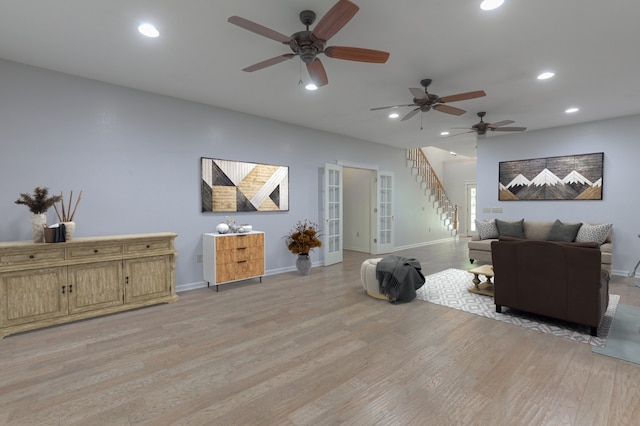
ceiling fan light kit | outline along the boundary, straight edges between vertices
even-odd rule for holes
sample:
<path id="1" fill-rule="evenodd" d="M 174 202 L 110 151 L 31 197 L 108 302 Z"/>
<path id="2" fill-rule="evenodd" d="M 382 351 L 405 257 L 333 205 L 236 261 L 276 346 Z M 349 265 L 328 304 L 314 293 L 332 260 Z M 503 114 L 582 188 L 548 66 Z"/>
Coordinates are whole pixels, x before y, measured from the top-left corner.
<path id="1" fill-rule="evenodd" d="M 236 15 L 228 18 L 228 22 L 267 38 L 288 45 L 293 53 L 283 54 L 257 63 L 243 69 L 243 71 L 252 72 L 280 63 L 297 56 L 305 63 L 310 77 L 318 88 L 329 83 L 326 70 L 317 55 L 323 54 L 328 58 L 371 63 L 385 63 L 389 57 L 389 53 L 383 51 L 353 47 L 337 46 L 326 47 L 327 41 L 345 26 L 359 10 L 359 6 L 348 0 L 339 0 L 319 21 L 311 32 L 308 28 L 315 22 L 316 14 L 310 10 L 303 10 L 299 15 L 300 20 L 307 29 L 288 36 Z"/>

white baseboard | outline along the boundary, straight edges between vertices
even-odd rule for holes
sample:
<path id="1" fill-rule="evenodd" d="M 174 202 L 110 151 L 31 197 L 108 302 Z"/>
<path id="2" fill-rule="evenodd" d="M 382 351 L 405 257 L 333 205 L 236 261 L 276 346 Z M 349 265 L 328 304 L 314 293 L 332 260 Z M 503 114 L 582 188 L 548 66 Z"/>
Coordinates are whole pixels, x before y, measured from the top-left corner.
<path id="1" fill-rule="evenodd" d="M 457 238 L 455 237 L 449 237 L 443 239 L 425 242 L 420 243 L 411 245 L 395 247 L 394 250 L 395 251 L 405 250 L 432 245 L 433 245 L 445 242 L 453 241 Z"/>
<path id="2" fill-rule="evenodd" d="M 188 283 L 176 285 L 176 293 L 198 289 L 207 287 L 207 281 L 199 281 L 201 282 Z M 281 268 L 265 271 L 265 275 L 263 277 L 275 275 L 289 272 L 296 271 L 296 266 L 291 266 L 289 267 Z M 311 263 L 313 267 L 323 266 L 322 262 L 316 261 Z M 214 285 L 210 285 L 213 287 Z"/>

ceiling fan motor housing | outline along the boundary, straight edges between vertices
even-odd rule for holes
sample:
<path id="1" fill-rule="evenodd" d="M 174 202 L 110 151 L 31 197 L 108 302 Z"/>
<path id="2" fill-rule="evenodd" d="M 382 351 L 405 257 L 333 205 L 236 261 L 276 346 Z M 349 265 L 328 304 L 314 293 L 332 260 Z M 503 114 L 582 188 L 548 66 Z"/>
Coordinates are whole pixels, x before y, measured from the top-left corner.
<path id="1" fill-rule="evenodd" d="M 312 63 L 318 54 L 324 51 L 325 42 L 316 38 L 311 31 L 301 31 L 292 35 L 289 45 L 293 52 L 299 55 L 303 62 L 307 64 Z"/>

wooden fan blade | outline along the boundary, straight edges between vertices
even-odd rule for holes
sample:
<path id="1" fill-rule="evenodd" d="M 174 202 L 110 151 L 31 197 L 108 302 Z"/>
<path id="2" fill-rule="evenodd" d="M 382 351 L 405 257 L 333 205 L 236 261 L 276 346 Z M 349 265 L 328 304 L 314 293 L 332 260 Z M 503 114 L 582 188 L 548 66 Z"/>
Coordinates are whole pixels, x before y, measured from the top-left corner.
<path id="1" fill-rule="evenodd" d="M 489 128 L 495 128 L 503 126 L 510 124 L 515 123 L 515 121 L 509 120 L 504 120 L 499 122 L 493 123 L 491 123 L 486 126 Z"/>
<path id="2" fill-rule="evenodd" d="M 385 63 L 389 57 L 389 53 L 383 51 L 353 47 L 333 46 L 324 49 L 325 55 L 331 58 L 354 61 L 373 63 Z"/>
<path id="3" fill-rule="evenodd" d="M 274 40 L 285 44 L 289 44 L 290 37 L 256 23 L 241 17 L 237 16 L 232 16 L 227 19 L 228 22 L 255 33 Z"/>
<path id="4" fill-rule="evenodd" d="M 422 89 L 416 88 L 409 88 L 410 91 L 414 97 L 414 98 L 419 99 L 424 99 L 428 98 L 428 96 L 426 92 Z"/>
<path id="5" fill-rule="evenodd" d="M 371 108 L 371 111 L 378 110 L 386 109 L 390 109 L 402 107 L 413 107 L 416 105 L 412 104 L 407 104 L 409 105 L 397 105 L 381 107 Z"/>
<path id="6" fill-rule="evenodd" d="M 444 113 L 445 113 L 458 116 L 464 114 L 466 111 L 459 108 L 453 107 L 448 105 L 436 104 L 438 105 L 433 105 L 432 108 Z"/>
<path id="7" fill-rule="evenodd" d="M 470 130 L 466 132 L 464 132 L 453 134 L 449 134 L 451 135 L 444 136 L 444 138 L 448 138 L 457 136 L 470 133 L 474 133 L 476 131 L 474 130 Z"/>
<path id="8" fill-rule="evenodd" d="M 307 65 L 307 69 L 311 79 L 318 87 L 324 86 L 324 85 L 328 84 L 328 79 L 325 68 L 320 60 L 317 58 L 312 62 Z"/>
<path id="9" fill-rule="evenodd" d="M 402 121 L 406 121 L 411 118 L 415 115 L 420 111 L 420 108 L 416 108 L 404 116 L 401 120 Z"/>
<path id="10" fill-rule="evenodd" d="M 475 91 L 462 93 L 454 95 L 447 96 L 439 98 L 439 102 L 445 103 L 466 100 L 486 96 L 486 93 L 481 90 L 479 91 Z"/>
<path id="11" fill-rule="evenodd" d="M 251 72 L 259 70 L 279 63 L 292 58 L 296 56 L 296 55 L 292 53 L 290 54 L 286 54 L 282 55 L 272 58 L 266 60 L 255 64 L 250 66 L 243 69 L 243 71 L 247 72 Z"/>
<path id="12" fill-rule="evenodd" d="M 359 7 L 350 1 L 346 0 L 340 0 L 324 15 L 316 25 L 312 33 L 317 38 L 321 40 L 327 41 L 348 23 L 351 19 L 358 11 Z"/>
<path id="13" fill-rule="evenodd" d="M 490 128 L 491 131 L 524 131 L 528 128 L 524 127 L 500 127 L 496 128 Z"/>

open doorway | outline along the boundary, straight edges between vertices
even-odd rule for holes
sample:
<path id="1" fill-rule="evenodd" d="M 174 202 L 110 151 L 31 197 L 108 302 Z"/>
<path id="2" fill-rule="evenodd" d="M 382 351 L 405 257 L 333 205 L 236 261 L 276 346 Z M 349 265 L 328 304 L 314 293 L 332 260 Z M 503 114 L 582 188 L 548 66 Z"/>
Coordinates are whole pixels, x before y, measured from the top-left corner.
<path id="1" fill-rule="evenodd" d="M 324 224 L 324 239 L 323 243 L 324 265 L 326 266 L 341 262 L 343 249 L 361 251 L 372 254 L 389 253 L 394 250 L 394 172 L 381 171 L 376 168 L 363 166 L 326 164 L 321 170 L 323 175 L 321 179 L 322 185 L 320 193 L 322 197 L 320 218 Z"/>
<path id="2" fill-rule="evenodd" d="M 349 250 L 367 253 L 372 253 L 372 247 L 373 237 L 375 230 L 375 216 L 372 193 L 375 189 L 375 185 L 376 171 L 366 169 L 343 167 L 343 189 L 344 199 L 343 203 L 344 219 L 344 249 Z"/>

